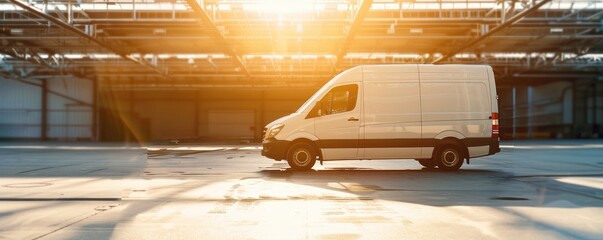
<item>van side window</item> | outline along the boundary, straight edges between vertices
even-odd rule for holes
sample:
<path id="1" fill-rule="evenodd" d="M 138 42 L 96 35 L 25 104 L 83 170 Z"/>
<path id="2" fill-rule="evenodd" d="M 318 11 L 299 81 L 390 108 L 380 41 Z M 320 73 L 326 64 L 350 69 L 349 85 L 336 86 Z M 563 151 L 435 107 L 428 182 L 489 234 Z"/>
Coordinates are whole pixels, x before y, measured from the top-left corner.
<path id="1" fill-rule="evenodd" d="M 327 115 L 345 112 L 353 110 L 355 108 L 357 99 L 358 87 L 356 84 L 350 84 L 336 87 L 330 90 L 321 100 L 321 109 L 319 109 L 318 116 L 322 116 Z"/>

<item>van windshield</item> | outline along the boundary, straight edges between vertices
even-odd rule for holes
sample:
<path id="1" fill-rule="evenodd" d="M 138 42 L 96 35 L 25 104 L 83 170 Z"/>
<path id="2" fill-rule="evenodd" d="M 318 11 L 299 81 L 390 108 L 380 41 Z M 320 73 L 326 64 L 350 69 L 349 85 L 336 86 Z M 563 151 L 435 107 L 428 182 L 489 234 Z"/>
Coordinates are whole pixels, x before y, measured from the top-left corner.
<path id="1" fill-rule="evenodd" d="M 299 113 L 304 112 L 307 108 L 311 107 L 312 103 L 316 102 L 327 90 L 329 90 L 336 80 L 342 76 L 344 72 L 336 76 L 328 82 L 322 87 L 305 102 L 295 113 Z"/>
<path id="2" fill-rule="evenodd" d="M 340 81 L 338 79 L 346 77 L 355 78 L 359 75 L 351 74 L 350 73 L 354 71 L 359 71 L 360 67 L 355 67 L 346 70 L 340 73 L 329 81 L 322 87 L 299 108 L 295 113 L 301 113 L 307 110 L 308 108 L 313 107 L 313 103 L 317 101 L 318 101 L 318 99 L 324 95 L 326 91 L 330 90 L 334 84 Z"/>
<path id="3" fill-rule="evenodd" d="M 320 95 L 321 96 L 330 86 L 331 85 L 327 83 L 322 87 L 305 102 L 296 112 L 296 113 L 300 113 L 305 111 L 312 103 L 316 102 Z"/>

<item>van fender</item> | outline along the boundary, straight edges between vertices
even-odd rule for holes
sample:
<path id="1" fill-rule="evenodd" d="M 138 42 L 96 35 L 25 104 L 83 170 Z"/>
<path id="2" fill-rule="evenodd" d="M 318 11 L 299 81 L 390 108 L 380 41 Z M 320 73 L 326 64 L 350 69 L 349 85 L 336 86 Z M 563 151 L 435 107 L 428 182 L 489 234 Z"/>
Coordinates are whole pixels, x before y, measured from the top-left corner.
<path id="1" fill-rule="evenodd" d="M 457 131 L 451 130 L 447 130 L 436 135 L 435 139 L 439 140 L 437 144 L 436 143 L 436 147 L 442 144 L 444 144 L 448 143 L 456 145 L 462 148 L 461 151 L 466 158 L 468 165 L 470 157 L 467 147 L 463 141 L 466 137 L 461 133 Z M 434 153 L 435 155 L 435 150 Z"/>
<path id="2" fill-rule="evenodd" d="M 298 139 L 306 139 L 316 142 L 314 141 L 318 141 L 318 139 L 315 135 L 308 132 L 304 132 L 300 131 L 301 132 L 296 132 L 288 136 L 285 140 L 290 141 L 294 141 Z"/>
<path id="3" fill-rule="evenodd" d="M 317 151 L 318 156 L 320 160 L 320 163 L 322 166 L 323 162 L 323 155 L 322 151 L 316 142 L 319 140 L 315 135 L 307 132 L 295 132 L 287 137 L 285 141 L 289 141 L 289 145 L 295 141 L 301 140 L 306 141 L 311 141 L 311 144 L 315 146 Z"/>
<path id="4" fill-rule="evenodd" d="M 452 130 L 448 130 L 443 132 L 442 132 L 436 135 L 435 138 L 436 139 L 440 140 L 445 138 L 452 137 L 460 140 L 466 138 L 463 134 L 457 131 Z"/>

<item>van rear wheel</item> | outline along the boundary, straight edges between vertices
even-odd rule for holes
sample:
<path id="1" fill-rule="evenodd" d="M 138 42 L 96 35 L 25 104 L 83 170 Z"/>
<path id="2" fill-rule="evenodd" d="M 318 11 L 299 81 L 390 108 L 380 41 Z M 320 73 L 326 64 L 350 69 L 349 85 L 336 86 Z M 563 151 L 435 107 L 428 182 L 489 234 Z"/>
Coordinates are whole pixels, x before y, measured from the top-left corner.
<path id="1" fill-rule="evenodd" d="M 445 146 L 439 148 L 435 156 L 434 157 L 434 161 L 438 168 L 445 171 L 456 171 L 462 166 L 464 159 L 458 148 L 449 145 Z"/>
<path id="2" fill-rule="evenodd" d="M 427 168 L 435 168 L 436 166 L 436 164 L 433 159 L 417 159 L 418 162 L 423 166 Z"/>
<path id="3" fill-rule="evenodd" d="M 289 153 L 287 159 L 288 163 L 293 170 L 297 170 L 306 171 L 311 169 L 315 163 L 317 155 L 313 147 L 309 144 L 304 142 L 299 142 L 301 143 L 296 143 L 290 148 Z"/>

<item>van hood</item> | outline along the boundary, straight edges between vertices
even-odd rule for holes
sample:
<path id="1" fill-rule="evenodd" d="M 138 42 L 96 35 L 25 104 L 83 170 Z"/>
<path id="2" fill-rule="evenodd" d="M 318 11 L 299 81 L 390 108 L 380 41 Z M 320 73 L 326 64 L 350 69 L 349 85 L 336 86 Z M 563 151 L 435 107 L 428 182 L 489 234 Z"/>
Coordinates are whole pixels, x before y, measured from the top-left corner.
<path id="1" fill-rule="evenodd" d="M 298 113 L 293 113 L 288 115 L 275 120 L 265 126 L 266 129 L 268 129 L 277 124 L 282 123 L 291 118 L 295 116 Z"/>

